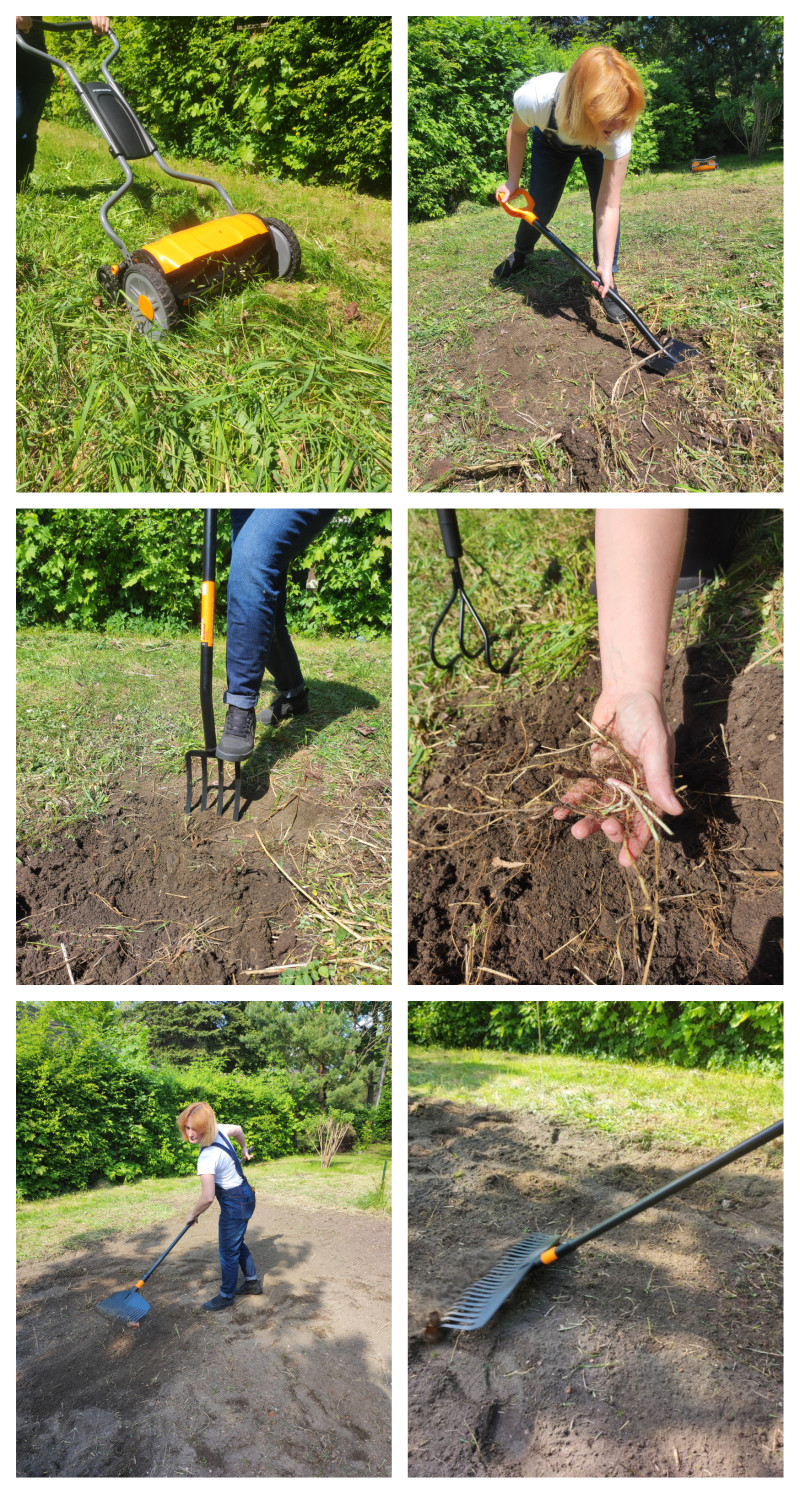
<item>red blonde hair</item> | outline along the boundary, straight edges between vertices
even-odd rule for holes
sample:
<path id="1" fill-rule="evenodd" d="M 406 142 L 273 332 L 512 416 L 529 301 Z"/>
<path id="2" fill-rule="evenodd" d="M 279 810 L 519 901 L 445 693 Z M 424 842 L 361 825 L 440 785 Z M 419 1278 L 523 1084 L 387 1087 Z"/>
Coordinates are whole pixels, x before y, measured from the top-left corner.
<path id="1" fill-rule="evenodd" d="M 633 66 L 615 48 L 595 46 L 582 53 L 572 65 L 559 86 L 556 108 L 556 122 L 560 131 L 570 138 L 595 147 L 606 143 L 600 126 L 610 121 L 617 122 L 619 133 L 633 129 L 645 106 L 645 97 L 641 78 Z"/>
<path id="2" fill-rule="evenodd" d="M 200 1133 L 200 1146 L 210 1146 L 216 1139 L 218 1130 L 217 1121 L 213 1110 L 210 1105 L 205 1102 L 197 1102 L 186 1107 L 179 1115 L 175 1121 L 184 1140 L 188 1141 L 186 1134 L 187 1124 L 191 1124 L 192 1129 Z"/>

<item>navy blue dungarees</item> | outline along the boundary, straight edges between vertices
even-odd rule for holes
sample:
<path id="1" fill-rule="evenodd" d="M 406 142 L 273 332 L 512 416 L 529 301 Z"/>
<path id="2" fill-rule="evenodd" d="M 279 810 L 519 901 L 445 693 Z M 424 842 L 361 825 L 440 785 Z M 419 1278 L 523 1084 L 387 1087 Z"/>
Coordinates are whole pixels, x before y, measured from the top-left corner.
<path id="1" fill-rule="evenodd" d="M 234 1298 L 239 1266 L 248 1280 L 258 1279 L 254 1260 L 244 1240 L 247 1225 L 255 1209 L 255 1193 L 244 1174 L 238 1155 L 228 1139 L 220 1132 L 217 1139 L 212 1144 L 227 1153 L 233 1160 L 242 1183 L 231 1189 L 223 1189 L 217 1183 L 215 1193 L 220 1206 L 219 1235 L 219 1248 L 222 1270 L 221 1296 Z"/>

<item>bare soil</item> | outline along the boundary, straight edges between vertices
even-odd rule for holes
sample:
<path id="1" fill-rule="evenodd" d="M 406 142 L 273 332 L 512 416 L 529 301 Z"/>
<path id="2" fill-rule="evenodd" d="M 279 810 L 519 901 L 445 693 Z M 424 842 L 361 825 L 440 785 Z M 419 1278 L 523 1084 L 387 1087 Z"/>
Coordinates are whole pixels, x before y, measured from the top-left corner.
<path id="1" fill-rule="evenodd" d="M 534 818 L 521 810 L 551 780 L 551 768 L 537 768 L 531 761 L 540 749 L 562 746 L 585 732 L 576 713 L 589 717 L 600 683 L 595 664 L 577 683 L 557 683 L 539 693 L 502 692 L 487 715 L 486 694 L 454 747 L 439 751 L 411 812 L 409 880 L 409 976 L 411 984 L 465 984 L 508 986 L 510 980 L 534 984 L 636 984 L 642 980 L 652 928 L 635 874 L 622 872 L 612 847 L 601 834 L 577 843 L 566 823 Z M 782 924 L 783 673 L 769 665 L 755 665 L 734 676 L 717 647 L 694 644 L 669 660 L 665 684 L 666 715 L 677 727 L 677 782 L 684 785 L 684 815 L 671 821 L 674 837 L 660 837 L 658 930 L 649 975 L 649 984 L 776 985 L 783 980 Z M 656 883 L 654 846 L 638 862 L 651 896 Z M 469 721 L 471 701 L 463 701 L 463 716 Z"/>
<path id="2" fill-rule="evenodd" d="M 498 290 L 507 294 L 515 309 L 492 326 L 476 328 L 468 349 L 447 351 L 448 377 L 452 390 L 471 390 L 479 381 L 486 404 L 481 437 L 485 448 L 492 448 L 486 471 L 497 491 L 538 491 L 538 486 L 525 478 L 526 461 L 519 456 L 521 436 L 527 450 L 533 437 L 562 449 L 570 460 L 564 491 L 595 491 L 618 487 L 619 470 L 627 472 L 631 492 L 675 491 L 689 486 L 697 452 L 710 457 L 724 453 L 728 471 L 752 448 L 783 454 L 783 433 L 755 420 L 724 421 L 719 412 L 724 387 L 717 376 L 709 328 L 652 327 L 660 342 L 672 337 L 690 346 L 698 354 L 666 376 L 635 364 L 653 350 L 632 323 L 611 324 L 584 278 L 575 275 L 556 285 L 541 283 L 525 288 L 501 282 Z M 443 458 L 434 458 L 424 475 L 424 486 L 445 486 L 452 491 L 472 491 L 479 471 L 455 468 Z M 754 350 L 760 379 L 771 382 L 782 365 L 781 349 L 765 342 Z M 437 426 L 437 441 L 447 431 L 448 420 Z M 455 428 L 460 418 L 457 408 L 448 421 Z"/>
<path id="3" fill-rule="evenodd" d="M 562 1263 L 532 1273 L 484 1329 L 425 1340 L 421 1332 L 432 1309 L 443 1313 L 512 1244 L 533 1230 L 569 1239 L 709 1158 L 712 1152 L 656 1149 L 646 1128 L 623 1141 L 554 1124 L 544 1116 L 412 1100 L 409 1125 L 409 1279 L 410 1283 L 409 1472 L 412 1477 L 781 1477 L 781 1328 L 782 1222 L 781 1143 L 773 1143 L 583 1247 Z"/>
<path id="4" fill-rule="evenodd" d="M 150 1310 L 136 1330 L 116 1325 L 96 1311 L 96 1302 L 133 1285 L 170 1240 L 162 1226 L 140 1231 L 126 1245 L 117 1239 L 43 1265 L 24 1266 L 19 1273 L 19 1477 L 388 1477 L 390 1473 L 390 1222 L 375 1216 L 273 1204 L 260 1196 L 247 1237 L 264 1284 L 264 1295 L 237 1299 L 234 1307 L 212 1315 L 201 1308 L 220 1287 L 215 1208 L 200 1219 L 144 1287 Z"/>
<path id="5" fill-rule="evenodd" d="M 212 769 L 207 810 L 184 816 L 184 781 L 125 784 L 113 793 L 107 817 L 73 830 L 57 849 L 42 852 L 20 847 L 17 896 L 19 985 L 68 985 L 69 975 L 59 946 L 64 943 L 75 984 L 277 984 L 278 977 L 246 974 L 305 959 L 313 938 L 298 929 L 298 917 L 309 905 L 268 860 L 255 834 L 301 886 L 309 879 L 306 856 L 311 839 L 345 846 L 348 868 L 355 873 L 363 849 L 353 837 L 364 814 L 388 815 L 388 783 L 376 780 L 356 788 L 347 804 L 333 804 L 323 800 L 313 781 L 278 808 L 271 789 L 248 802 L 244 765 L 240 822 L 232 823 L 232 789 L 226 790 L 223 816 L 216 816 L 216 769 Z M 199 804 L 199 786 L 192 803 Z"/>

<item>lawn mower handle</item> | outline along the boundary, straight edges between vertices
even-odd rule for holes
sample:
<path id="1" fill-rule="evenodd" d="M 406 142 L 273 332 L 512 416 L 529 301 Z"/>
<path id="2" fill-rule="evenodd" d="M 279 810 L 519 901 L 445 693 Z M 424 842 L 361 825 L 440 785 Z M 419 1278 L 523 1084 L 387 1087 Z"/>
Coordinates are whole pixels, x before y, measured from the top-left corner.
<path id="1" fill-rule="evenodd" d="M 552 1247 L 544 1253 L 541 1259 L 541 1264 L 551 1264 L 571 1253 L 583 1245 L 697 1181 L 712 1174 L 783 1134 L 785 1123 L 781 1120 L 733 1148 L 657 1190 L 631 1206 L 571 1240 Z"/>
<path id="2" fill-rule="evenodd" d="M 511 216 L 523 219 L 533 226 L 570 260 L 592 283 L 598 283 L 598 272 L 593 270 L 560 240 L 536 215 L 534 202 L 527 190 L 520 186 L 512 193 L 497 199 L 506 212 Z M 673 355 L 667 347 L 659 341 L 634 310 L 613 288 L 609 287 L 606 294 L 615 303 L 621 307 L 654 350 L 668 358 L 673 365 L 677 366 L 682 360 Z M 514 209 L 507 205 L 512 199 L 519 196 L 523 197 L 528 205 L 527 209 Z"/>
<path id="3" fill-rule="evenodd" d="M 35 57 L 42 58 L 66 71 L 74 87 L 80 87 L 78 80 L 69 64 L 60 59 L 32 46 L 24 40 L 24 35 L 17 30 L 16 35 L 17 44 Z M 44 30 L 69 32 L 84 29 L 93 30 L 91 20 L 70 22 L 41 22 Z M 101 65 L 101 70 L 116 57 L 121 44 L 110 27 L 107 33 L 98 33 L 98 41 L 102 35 L 107 35 L 113 44 L 112 50 Z"/>

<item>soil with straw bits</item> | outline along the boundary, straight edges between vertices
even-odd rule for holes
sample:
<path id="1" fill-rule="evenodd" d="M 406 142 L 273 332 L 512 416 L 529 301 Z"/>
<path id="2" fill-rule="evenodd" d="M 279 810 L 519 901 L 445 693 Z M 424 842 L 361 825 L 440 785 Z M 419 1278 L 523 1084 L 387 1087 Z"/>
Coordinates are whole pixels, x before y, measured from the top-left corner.
<path id="1" fill-rule="evenodd" d="M 409 966 L 411 984 L 501 985 L 526 984 L 641 984 L 654 925 L 636 874 L 621 870 L 615 850 L 600 833 L 577 843 L 568 825 L 523 809 L 554 780 L 561 758 L 536 766 L 535 754 L 587 736 L 577 714 L 589 717 L 600 684 L 595 664 L 577 683 L 556 683 L 541 692 L 521 695 L 506 686 L 487 713 L 485 691 L 461 702 L 464 717 L 472 720 L 453 746 L 438 749 L 410 817 Z M 658 890 L 657 927 L 647 984 L 770 985 L 782 982 L 782 807 L 783 673 L 770 665 L 756 665 L 729 680 L 715 648 L 695 645 L 669 660 L 665 695 L 668 718 L 677 723 L 677 782 L 685 784 L 683 816 L 671 819 L 673 838 L 661 833 L 657 877 L 654 845 L 637 862 L 653 907 Z"/>

